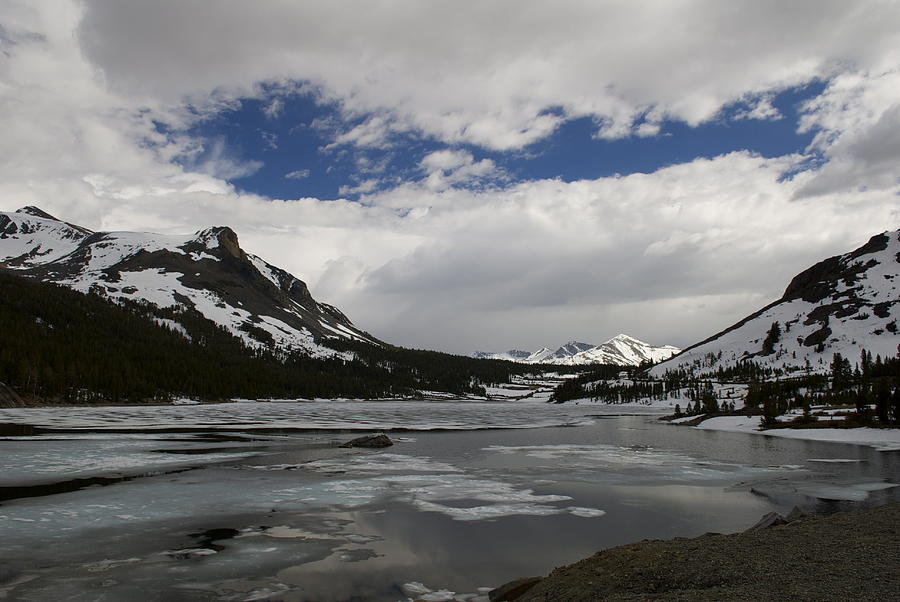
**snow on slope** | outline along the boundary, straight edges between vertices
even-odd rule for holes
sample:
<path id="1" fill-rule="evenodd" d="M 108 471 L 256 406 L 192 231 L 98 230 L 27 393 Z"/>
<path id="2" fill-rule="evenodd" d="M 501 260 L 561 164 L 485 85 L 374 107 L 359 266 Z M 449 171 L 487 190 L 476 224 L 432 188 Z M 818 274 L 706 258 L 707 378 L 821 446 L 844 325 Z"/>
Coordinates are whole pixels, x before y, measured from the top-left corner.
<path id="1" fill-rule="evenodd" d="M 0 267 L 4 266 L 16 268 L 22 268 L 54 261 L 74 251 L 82 240 L 91 234 L 90 231 L 58 220 L 34 207 L 29 206 L 21 209 L 14 213 L 0 213 Z"/>
<path id="2" fill-rule="evenodd" d="M 678 348 L 671 346 L 654 346 L 624 334 L 621 334 L 600 345 L 592 345 L 575 341 L 570 341 L 555 351 L 544 347 L 532 353 L 516 350 L 512 350 L 503 353 L 477 352 L 472 357 L 488 359 L 499 359 L 527 363 L 543 363 L 561 365 L 584 365 L 601 363 L 628 366 L 636 366 L 646 361 L 657 362 L 668 358 L 678 352 Z"/>
<path id="3" fill-rule="evenodd" d="M 242 339 L 249 345 L 299 349 L 313 356 L 334 356 L 336 352 L 320 344 L 323 339 L 338 338 L 378 342 L 354 326 L 337 308 L 314 301 L 304 283 L 293 276 L 240 249 L 236 235 L 227 227 L 208 228 L 194 234 L 177 236 L 132 232 L 96 233 L 61 221 L 32 206 L 13 213 L 0 213 L 0 267 L 16 271 L 24 276 L 65 285 L 83 292 L 95 292 L 112 299 L 145 300 L 161 308 L 174 307 L 193 308 Z"/>
<path id="4" fill-rule="evenodd" d="M 876 235 L 865 245 L 850 253 L 830 258 L 813 266 L 793 279 L 782 298 L 709 339 L 688 348 L 679 355 L 654 367 L 650 375 L 660 377 L 668 370 L 689 369 L 700 375 L 747 360 L 772 368 L 803 369 L 808 363 L 811 370 L 821 372 L 827 371 L 834 353 L 840 353 L 852 362 L 858 359 L 862 348 L 874 356 L 891 357 L 898 355 L 900 306 L 900 230 Z M 764 347 L 768 332 L 777 321 L 781 334 L 768 351 Z"/>
<path id="5" fill-rule="evenodd" d="M 669 358 L 674 354 L 678 353 L 679 349 L 671 345 L 654 346 L 624 334 L 620 334 L 601 345 L 572 356 L 571 363 L 575 364 L 590 363 L 601 363 L 627 365 L 638 365 L 647 361 L 655 363 Z"/>

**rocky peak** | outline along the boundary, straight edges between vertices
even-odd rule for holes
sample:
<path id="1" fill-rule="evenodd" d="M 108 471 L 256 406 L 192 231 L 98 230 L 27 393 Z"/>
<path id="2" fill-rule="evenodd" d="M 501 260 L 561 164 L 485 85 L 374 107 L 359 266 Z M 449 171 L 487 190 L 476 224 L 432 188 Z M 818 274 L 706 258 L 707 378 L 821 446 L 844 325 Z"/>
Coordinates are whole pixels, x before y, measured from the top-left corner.
<path id="1" fill-rule="evenodd" d="M 889 246 L 890 238 L 886 232 L 872 237 L 866 244 L 852 252 L 844 255 L 832 257 L 822 261 L 795 276 L 789 284 L 785 291 L 781 301 L 786 301 L 798 299 L 813 303 L 819 302 L 834 293 L 839 283 L 852 284 L 858 276 L 878 262 L 873 259 L 867 262 L 855 261 L 865 255 L 874 254 L 883 251 Z"/>
<path id="2" fill-rule="evenodd" d="M 196 233 L 196 240 L 208 249 L 214 249 L 220 247 L 230 256 L 239 259 L 244 256 L 244 252 L 240 247 L 237 234 L 229 227 L 225 226 L 217 226 L 207 228 Z"/>
<path id="3" fill-rule="evenodd" d="M 15 211 L 15 213 L 30 215 L 32 216 L 55 221 L 62 221 L 57 218 L 45 212 L 39 208 L 35 206 L 29 205 L 30 206 L 25 206 Z"/>

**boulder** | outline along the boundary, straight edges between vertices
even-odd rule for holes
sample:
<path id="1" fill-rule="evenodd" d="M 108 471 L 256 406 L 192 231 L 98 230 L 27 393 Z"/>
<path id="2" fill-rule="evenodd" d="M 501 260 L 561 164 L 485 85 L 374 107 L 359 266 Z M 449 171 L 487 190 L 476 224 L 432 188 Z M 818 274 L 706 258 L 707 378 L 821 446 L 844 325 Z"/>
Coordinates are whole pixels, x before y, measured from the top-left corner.
<path id="1" fill-rule="evenodd" d="M 750 527 L 747 531 L 756 531 L 765 529 L 780 525 L 788 524 L 783 516 L 775 512 L 771 512 L 766 514 L 754 525 Z"/>
<path id="2" fill-rule="evenodd" d="M 798 506 L 795 505 L 791 511 L 786 517 L 786 521 L 789 523 L 804 517 L 808 516 L 808 513 Z"/>
<path id="3" fill-rule="evenodd" d="M 391 446 L 393 445 L 393 441 L 383 433 L 379 433 L 355 438 L 340 445 L 340 447 L 345 448 L 361 447 L 364 448 L 379 448 Z"/>

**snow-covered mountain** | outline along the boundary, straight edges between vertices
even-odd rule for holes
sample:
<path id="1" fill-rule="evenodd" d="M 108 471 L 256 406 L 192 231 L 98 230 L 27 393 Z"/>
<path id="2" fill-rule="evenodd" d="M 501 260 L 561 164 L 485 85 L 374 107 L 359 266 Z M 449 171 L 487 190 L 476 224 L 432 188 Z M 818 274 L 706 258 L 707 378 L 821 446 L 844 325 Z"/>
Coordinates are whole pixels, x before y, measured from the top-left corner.
<path id="1" fill-rule="evenodd" d="M 193 308 L 253 346 L 276 346 L 287 349 L 299 349 L 315 356 L 335 355 L 332 350 L 321 343 L 328 339 L 352 339 L 379 343 L 355 326 L 337 308 L 314 300 L 305 283 L 288 273 L 241 249 L 235 232 L 227 227 L 212 227 L 190 235 L 178 236 L 131 232 L 95 232 L 60 220 L 34 207 L 25 207 L 13 213 L 0 212 L 0 267 L 30 278 L 64 285 L 83 292 L 94 292 L 114 300 L 122 298 L 147 301 L 161 308 L 172 307 Z M 179 324 L 169 324 L 173 328 L 179 330 Z"/>
<path id="2" fill-rule="evenodd" d="M 600 345 L 594 345 L 575 341 L 571 341 L 555 350 L 545 347 L 533 352 L 514 350 L 499 353 L 487 352 L 474 352 L 473 357 L 487 359 L 499 359 L 527 363 L 540 363 L 564 365 L 613 364 L 627 366 L 636 366 L 646 361 L 657 362 L 666 359 L 679 352 L 678 348 L 669 345 L 654 346 L 624 334 L 621 334 Z"/>
<path id="3" fill-rule="evenodd" d="M 722 332 L 688 348 L 675 357 L 654 367 L 651 374 L 659 377 L 669 370 L 687 368 L 700 375 L 748 360 L 773 368 L 807 368 L 821 372 L 827 370 L 834 353 L 840 353 L 854 362 L 864 348 L 874 356 L 895 357 L 900 349 L 898 318 L 900 314 L 900 230 L 875 235 L 863 246 L 849 253 L 829 258 L 798 274 L 790 283 L 780 299 L 745 318 Z"/>

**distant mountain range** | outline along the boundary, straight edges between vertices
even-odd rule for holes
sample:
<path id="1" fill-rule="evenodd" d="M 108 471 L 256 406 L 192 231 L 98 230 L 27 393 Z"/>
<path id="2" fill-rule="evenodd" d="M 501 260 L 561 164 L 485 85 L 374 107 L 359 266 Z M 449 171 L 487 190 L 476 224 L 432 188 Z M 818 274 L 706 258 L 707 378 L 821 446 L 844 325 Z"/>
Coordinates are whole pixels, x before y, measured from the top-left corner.
<path id="1" fill-rule="evenodd" d="M 211 227 L 186 236 L 178 236 L 131 232 L 96 232 L 58 219 L 30 205 L 12 213 L 0 212 L 0 267 L 31 279 L 63 285 L 82 292 L 94 292 L 111 300 L 122 299 L 150 302 L 159 307 L 179 306 L 197 311 L 251 346 L 303 351 L 313 357 L 334 356 L 335 352 L 322 343 L 330 339 L 360 341 L 379 345 L 380 341 L 356 327 L 338 308 L 314 300 L 305 283 L 291 274 L 241 249 L 236 233 L 228 227 Z M 173 322 L 170 327 L 177 331 L 182 327 Z"/>
<path id="2" fill-rule="evenodd" d="M 900 316 L 900 230 L 875 235 L 864 245 L 854 251 L 821 261 L 793 278 L 781 298 L 717 334 L 689 347 L 674 357 L 653 367 L 651 374 L 659 377 L 669 370 L 687 370 L 697 375 L 707 374 L 751 360 L 764 367 L 786 369 L 809 369 L 816 372 L 826 372 L 834 354 L 839 353 L 854 363 L 859 360 L 863 348 L 874 356 L 896 357 L 900 351 L 898 320 Z"/>
<path id="3" fill-rule="evenodd" d="M 491 352 L 474 352 L 473 357 L 487 359 L 499 359 L 524 363 L 566 365 L 611 364 L 626 366 L 636 366 L 646 362 L 658 362 L 669 358 L 680 351 L 677 347 L 668 345 L 654 346 L 624 334 L 620 334 L 600 345 L 594 345 L 575 341 L 571 341 L 554 350 L 548 347 L 544 347 L 533 352 L 518 350 L 497 353 Z"/>

